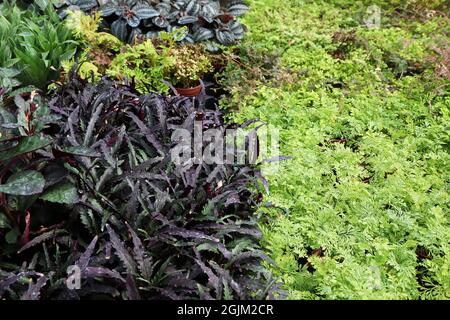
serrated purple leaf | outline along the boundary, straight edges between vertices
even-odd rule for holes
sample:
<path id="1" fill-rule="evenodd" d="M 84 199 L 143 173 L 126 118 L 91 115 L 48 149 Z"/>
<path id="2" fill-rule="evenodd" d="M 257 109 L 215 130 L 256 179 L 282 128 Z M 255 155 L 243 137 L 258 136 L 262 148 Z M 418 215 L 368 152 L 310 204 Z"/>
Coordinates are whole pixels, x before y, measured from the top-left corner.
<path id="1" fill-rule="evenodd" d="M 125 247 L 120 239 L 114 231 L 109 225 L 110 224 L 106 224 L 106 226 L 108 233 L 109 234 L 111 243 L 115 250 L 117 255 L 119 258 L 123 263 L 129 273 L 134 274 L 136 269 L 135 263 L 132 257 Z"/>

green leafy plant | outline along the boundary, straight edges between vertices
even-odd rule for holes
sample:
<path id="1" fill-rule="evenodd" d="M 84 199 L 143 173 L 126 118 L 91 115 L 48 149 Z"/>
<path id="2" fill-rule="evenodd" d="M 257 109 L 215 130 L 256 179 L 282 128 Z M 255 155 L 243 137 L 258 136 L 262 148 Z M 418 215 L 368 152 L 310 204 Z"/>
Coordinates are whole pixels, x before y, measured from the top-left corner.
<path id="1" fill-rule="evenodd" d="M 41 14 L 38 8 L 31 8 L 27 10 L 22 10 L 17 7 L 14 2 L 6 1 L 0 5 L 0 18 L 1 22 L 0 33 L 1 44 L 0 63 L 0 67 L 7 68 L 13 67 L 21 72 L 16 76 L 22 85 L 32 85 L 41 89 L 45 90 L 52 80 L 57 80 L 59 73 L 60 61 L 69 59 L 75 54 L 76 48 L 76 44 L 73 40 L 72 34 L 69 28 L 62 22 L 54 11 L 51 6 L 47 6 Z"/>
<path id="2" fill-rule="evenodd" d="M 225 72 L 225 82 L 231 93 L 230 97 L 221 101 L 223 107 L 234 108 L 239 101 L 239 109 L 229 116 L 233 122 L 242 122 L 256 117 L 280 129 L 280 152 L 295 158 L 284 163 L 277 173 L 267 177 L 271 187 L 270 206 L 260 208 L 262 230 L 265 237 L 264 245 L 277 264 L 276 274 L 281 278 L 292 299 L 450 299 L 449 193 L 449 107 L 448 80 L 445 76 L 445 54 L 431 51 L 438 46 L 444 49 L 449 40 L 450 22 L 444 1 L 365 1 L 367 5 L 383 4 L 381 28 L 368 28 L 360 23 L 356 13 L 361 2 L 343 0 L 325 1 L 301 1 L 302 5 L 290 6 L 275 0 L 254 0 L 252 11 L 243 18 L 250 30 L 243 42 L 238 61 L 229 65 Z M 415 3 L 434 10 L 434 3 L 442 3 L 446 15 L 425 16 L 423 8 L 418 12 L 427 22 L 405 16 L 392 18 L 386 12 L 396 12 L 399 6 Z M 278 64 L 266 63 L 255 52 L 277 53 Z M 273 76 L 284 70 L 293 76 L 293 81 L 277 82 Z M 252 90 L 241 90 L 245 84 Z"/>
<path id="3" fill-rule="evenodd" d="M 20 71 L 16 69 L 12 68 L 0 68 L 0 98 L 6 93 L 12 90 L 13 88 L 17 87 L 21 84 L 16 78 L 20 73 Z"/>
<path id="4" fill-rule="evenodd" d="M 176 86 L 186 88 L 192 87 L 198 85 L 201 78 L 204 74 L 212 70 L 212 65 L 209 56 L 205 54 L 203 46 L 197 45 L 186 45 L 176 47 L 171 50 L 170 55 L 174 57 L 174 60 L 169 70 L 170 82 Z"/>
<path id="5" fill-rule="evenodd" d="M 13 100 L 8 99 L 5 103 L 0 103 L 0 222 L 0 233 L 4 236 L 0 241 L 2 252 L 0 256 L 8 255 L 27 243 L 30 239 L 30 234 L 40 227 L 40 223 L 47 224 L 57 223 L 62 216 L 57 216 L 64 211 L 58 203 L 72 203 L 77 201 L 77 195 L 73 185 L 66 179 L 67 173 L 63 163 L 55 161 L 54 157 L 50 153 L 53 140 L 48 133 L 60 117 L 51 113 L 46 100 L 36 91 L 16 95 Z"/>
<path id="6" fill-rule="evenodd" d="M 0 66 L 7 68 L 12 67 L 17 61 L 17 59 L 14 59 L 14 40 L 18 37 L 20 21 L 23 15 L 23 13 L 19 8 L 8 3 L 2 3 L 0 6 Z"/>
<path id="7" fill-rule="evenodd" d="M 169 88 L 162 80 L 166 79 L 169 67 L 173 64 L 175 59 L 169 53 L 170 48 L 163 46 L 155 47 L 151 40 L 146 40 L 141 43 L 133 45 L 127 45 L 122 52 L 116 55 L 106 71 L 106 74 L 115 79 L 123 81 L 126 80 L 132 81 L 135 85 L 137 90 L 142 93 L 154 91 L 159 92 L 167 92 Z"/>
<path id="8" fill-rule="evenodd" d="M 73 31 L 76 37 L 86 43 L 84 48 L 77 60 L 80 75 L 84 78 L 98 80 L 104 75 L 123 83 L 132 83 L 138 92 L 145 93 L 153 91 L 165 93 L 169 90 L 167 81 L 175 85 L 189 86 L 193 84 L 197 85 L 203 74 L 211 70 L 210 59 L 201 44 L 181 46 L 176 43 L 184 34 L 183 29 L 169 33 L 163 32 L 158 39 L 142 39 L 132 44 L 122 44 L 119 39 L 110 34 L 98 31 L 98 24 L 101 20 L 99 15 L 88 16 L 79 11 L 69 13 L 68 25 L 73 27 Z M 75 63 L 75 59 L 63 63 L 64 68 L 67 72 Z"/>
<path id="9" fill-rule="evenodd" d="M 68 24 L 72 29 L 76 38 L 86 43 L 84 48 L 77 60 L 80 75 L 84 78 L 99 80 L 101 76 L 106 75 L 118 81 L 127 82 L 133 82 L 136 89 L 142 93 L 153 91 L 168 92 L 168 86 L 161 81 L 167 78 L 167 73 L 169 66 L 173 64 L 174 59 L 170 54 L 171 49 L 175 44 L 175 39 L 181 34 L 178 32 L 162 34 L 160 40 L 145 39 L 133 44 L 124 44 L 117 38 L 110 34 L 98 31 L 98 25 L 102 18 L 98 14 L 90 16 L 86 15 L 79 11 L 69 13 Z M 70 61 L 63 62 L 64 70 L 69 71 L 75 63 L 74 58 Z"/>
<path id="10" fill-rule="evenodd" d="M 74 36 L 82 44 L 82 48 L 76 58 L 70 60 L 62 61 L 62 67 L 65 73 L 68 73 L 77 60 L 79 69 L 79 73 L 81 77 L 97 80 L 104 74 L 114 58 L 121 50 L 123 43 L 116 37 L 108 33 L 98 31 L 101 20 L 100 14 L 86 15 L 81 11 L 70 11 L 66 21 Z M 62 81 L 65 75 L 62 75 Z"/>
<path id="11" fill-rule="evenodd" d="M 136 37 L 157 37 L 161 31 L 171 32 L 186 25 L 188 31 L 181 40 L 188 43 L 208 41 L 210 50 L 217 50 L 216 42 L 222 45 L 231 45 L 244 37 L 245 28 L 236 18 L 244 14 L 249 9 L 243 0 L 220 1 L 216 0 L 177 0 L 148 2 L 131 0 L 111 0 L 102 5 L 98 1 L 73 0 L 65 1 L 65 6 L 57 5 L 61 10 L 78 8 L 86 12 L 99 11 L 104 18 L 103 28 L 112 32 L 115 36 L 124 41 L 134 42 Z"/>

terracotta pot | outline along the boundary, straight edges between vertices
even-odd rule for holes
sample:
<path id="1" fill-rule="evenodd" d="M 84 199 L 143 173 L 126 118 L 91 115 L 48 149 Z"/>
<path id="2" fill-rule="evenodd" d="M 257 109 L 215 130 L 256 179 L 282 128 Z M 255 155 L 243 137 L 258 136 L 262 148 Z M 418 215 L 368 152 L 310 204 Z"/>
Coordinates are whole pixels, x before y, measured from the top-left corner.
<path id="1" fill-rule="evenodd" d="M 199 85 L 194 87 L 188 88 L 175 88 L 178 93 L 183 96 L 188 97 L 193 97 L 199 95 L 202 89 L 202 85 L 200 83 Z"/>
<path id="2" fill-rule="evenodd" d="M 217 17 L 224 23 L 227 23 L 233 20 L 234 20 L 234 16 L 228 13 L 224 13 L 226 14 L 223 14 Z"/>

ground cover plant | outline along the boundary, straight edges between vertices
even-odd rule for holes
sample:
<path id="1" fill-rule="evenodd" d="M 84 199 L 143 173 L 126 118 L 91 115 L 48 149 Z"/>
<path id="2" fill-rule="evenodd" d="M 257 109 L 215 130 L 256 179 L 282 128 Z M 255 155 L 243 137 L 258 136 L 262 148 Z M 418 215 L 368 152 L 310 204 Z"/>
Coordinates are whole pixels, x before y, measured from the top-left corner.
<path id="1" fill-rule="evenodd" d="M 445 52 L 449 39 L 449 7 L 446 1 L 299 1 L 254 0 L 249 5 L 253 8 L 242 20 L 250 29 L 239 51 L 228 67 L 222 82 L 232 94 L 222 102 L 222 107 L 234 110 L 233 121 L 258 118 L 280 128 L 281 152 L 295 158 L 284 163 L 276 175 L 268 177 L 271 190 L 267 207 L 260 209 L 264 219 L 261 223 L 267 249 L 278 266 L 277 270 L 291 299 L 450 299 L 449 190 L 449 82 Z M 381 27 L 368 28 L 365 20 L 376 10 L 370 5 L 378 5 Z"/>

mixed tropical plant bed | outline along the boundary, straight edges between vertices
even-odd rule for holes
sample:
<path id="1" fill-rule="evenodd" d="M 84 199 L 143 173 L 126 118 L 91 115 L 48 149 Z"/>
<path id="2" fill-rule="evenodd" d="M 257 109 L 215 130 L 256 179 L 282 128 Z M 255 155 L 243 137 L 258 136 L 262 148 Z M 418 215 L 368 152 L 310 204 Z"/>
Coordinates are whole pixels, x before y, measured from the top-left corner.
<path id="1" fill-rule="evenodd" d="M 178 41 L 185 43 L 206 42 L 208 47 L 212 51 L 219 51 L 220 47 L 235 44 L 244 37 L 245 28 L 236 18 L 246 13 L 249 9 L 244 0 L 160 0 L 152 1 L 118 0 L 105 1 L 89 0 L 57 0 L 53 2 L 63 18 L 71 10 L 80 10 L 87 13 L 99 12 L 103 18 L 102 29 L 107 30 L 120 39 L 132 43 L 138 38 L 154 38 L 160 36 L 160 32 L 172 32 L 186 26 L 186 31 Z"/>
<path id="2" fill-rule="evenodd" d="M 188 44 L 180 45 L 179 40 L 183 38 L 185 29 L 183 28 L 174 32 L 162 32 L 157 39 L 137 39 L 131 44 L 123 43 L 113 35 L 98 30 L 102 19 L 98 14 L 91 16 L 86 15 L 80 11 L 70 12 L 66 22 L 72 29 L 77 39 L 86 44 L 78 57 L 63 62 L 63 68 L 67 73 L 76 62 L 79 66 L 79 71 L 81 76 L 86 79 L 91 78 L 98 80 L 104 75 L 123 83 L 131 83 L 141 93 L 154 92 L 168 93 L 171 84 L 180 89 L 185 89 L 193 87 L 199 87 L 200 81 L 203 76 L 212 70 L 212 56 L 207 54 L 205 47 L 200 44 Z"/>
<path id="3" fill-rule="evenodd" d="M 205 84 L 193 99 L 178 94 L 174 87 L 200 82 L 201 76 L 211 69 L 210 58 L 201 45 L 179 44 L 179 32 L 164 33 L 157 39 L 140 39 L 128 44 L 108 33 L 98 31 L 99 15 L 88 16 L 78 11 L 61 20 L 47 1 L 33 6 L 12 1 L 2 4 L 1 18 L 11 20 L 11 28 L 20 28 L 18 39 L 10 39 L 10 54 L 1 61 L 3 72 L 0 109 L 0 299 L 264 299 L 278 296 L 281 292 L 267 267 L 273 261 L 262 251 L 256 213 L 267 185 L 257 165 L 218 164 L 213 162 L 173 161 L 173 155 L 178 145 L 172 136 L 181 129 L 191 136 L 199 122 L 203 131 L 210 129 L 222 132 L 246 128 L 247 123 L 225 125 L 216 98 L 208 95 Z M 53 54 L 38 30 L 48 25 L 57 27 L 54 39 L 66 39 L 70 54 L 56 56 L 54 60 L 48 60 Z M 47 71 L 52 74 L 41 81 L 24 81 L 21 76 L 43 77 Z M 32 55 L 16 58 L 21 46 L 32 51 Z M 201 140 L 200 149 L 207 150 L 215 141 Z M 41 71 L 34 70 L 34 64 L 45 63 Z M 31 19 L 21 23 L 19 15 Z M 33 48 L 28 43 L 43 44 Z"/>
<path id="4" fill-rule="evenodd" d="M 265 246 L 278 267 L 274 270 L 281 279 L 291 299 L 450 299 L 449 133 L 450 79 L 448 75 L 448 49 L 450 26 L 448 1 L 346 1 L 256 0 L 251 2 L 252 9 L 242 20 L 250 28 L 234 62 L 229 64 L 221 81 L 231 94 L 221 105 L 233 111 L 229 119 L 236 121 L 258 118 L 280 128 L 281 154 L 293 156 L 292 160 L 282 163 L 279 171 L 268 178 L 271 192 L 266 205 L 260 208 Z M 378 12 L 379 26 L 368 27 L 365 19 Z"/>
<path id="5" fill-rule="evenodd" d="M 426 1 L 272 0 L 58 0 L 8 1 L 0 3 L 0 299 L 130 299 L 450 299 L 450 241 L 449 190 L 450 22 L 448 2 L 441 0 Z M 251 161 L 250 145 L 256 146 L 256 156 L 263 149 L 262 123 L 278 130 L 282 156 Z M 245 133 L 233 139 L 245 152 L 231 151 L 233 161 L 217 161 L 215 150 L 217 141 L 231 132 Z M 273 160 L 279 160 L 278 171 L 266 170 Z M 205 137 L 195 140 L 199 130 Z M 229 144 L 222 149 L 229 156 Z"/>

